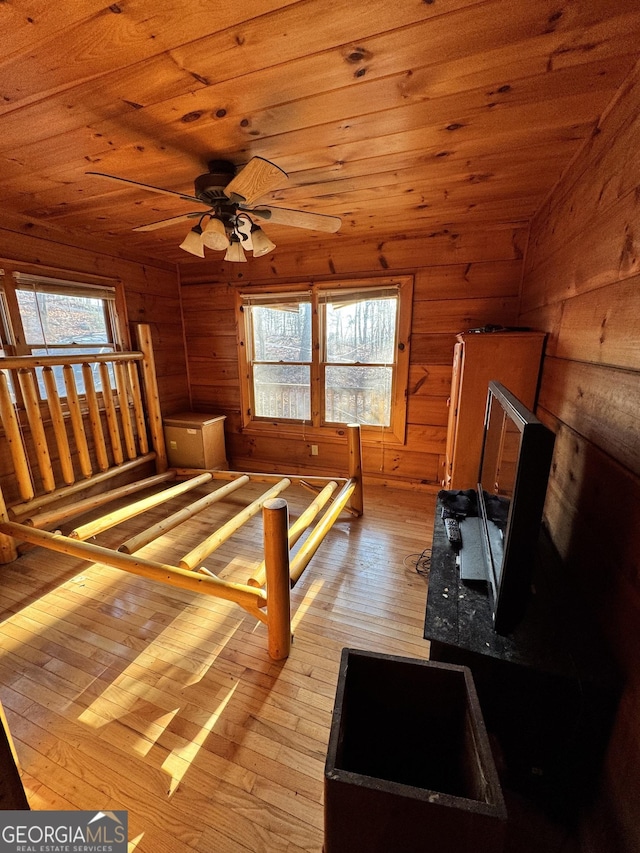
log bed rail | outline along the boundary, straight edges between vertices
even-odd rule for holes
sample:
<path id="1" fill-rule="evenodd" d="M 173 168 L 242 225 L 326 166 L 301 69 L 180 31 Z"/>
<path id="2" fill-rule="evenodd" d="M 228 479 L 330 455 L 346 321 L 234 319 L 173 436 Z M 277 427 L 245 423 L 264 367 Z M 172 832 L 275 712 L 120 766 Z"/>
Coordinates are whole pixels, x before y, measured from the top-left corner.
<path id="1" fill-rule="evenodd" d="M 5 357 L 0 360 L 0 419 L 15 481 L 16 501 L 7 502 L 0 488 L 0 564 L 15 561 L 23 547 L 38 546 L 186 589 L 233 601 L 268 626 L 268 655 L 277 660 L 289 656 L 291 639 L 290 588 L 296 582 L 344 509 L 357 517 L 363 512 L 360 436 L 358 424 L 347 425 L 348 477 L 325 478 L 212 470 L 208 471 L 168 468 L 150 328 L 142 324 L 136 327 L 139 351 L 86 355 Z M 264 483 L 270 487 L 173 565 L 135 555 L 138 550 L 251 482 Z M 245 584 L 224 580 L 202 565 L 202 561 L 260 511 L 263 517 L 264 559 Z M 116 550 L 85 541 L 115 526 L 205 484 L 215 487 L 212 491 L 124 540 Z M 315 495 L 307 509 L 289 526 L 288 505 L 281 495 L 292 484 L 301 485 Z M 110 480 L 121 475 L 131 476 L 142 466 L 155 466 L 155 474 L 109 488 Z M 161 490 L 123 505 L 121 498 L 161 485 Z M 67 535 L 60 532 L 56 525 L 79 518 Z M 307 531 L 307 537 L 292 557 L 292 548 Z M 101 506 L 108 508 L 103 514 L 93 517 Z M 84 523 L 80 517 L 90 512 L 93 516 Z M 115 510 L 107 507 L 114 501 L 119 501 Z"/>

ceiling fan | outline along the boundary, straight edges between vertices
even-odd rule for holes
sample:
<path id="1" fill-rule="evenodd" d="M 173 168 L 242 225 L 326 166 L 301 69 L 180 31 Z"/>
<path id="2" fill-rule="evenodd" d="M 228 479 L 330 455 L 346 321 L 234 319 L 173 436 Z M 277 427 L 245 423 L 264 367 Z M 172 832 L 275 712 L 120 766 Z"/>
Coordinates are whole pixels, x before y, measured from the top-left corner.
<path id="1" fill-rule="evenodd" d="M 94 171 L 85 173 L 149 191 L 179 198 L 206 208 L 138 227 L 133 230 L 144 232 L 158 229 L 194 219 L 198 220 L 180 245 L 182 249 L 198 257 L 204 257 L 204 247 L 225 252 L 224 261 L 246 262 L 245 249 L 251 251 L 256 258 L 271 252 L 276 247 L 253 218 L 269 221 L 277 224 L 330 233 L 336 232 L 342 226 L 340 217 L 264 205 L 253 206 L 263 195 L 281 185 L 289 176 L 275 164 L 261 157 L 253 156 L 240 171 L 231 162 L 224 160 L 213 160 L 208 163 L 208 172 L 195 178 L 193 196 Z"/>

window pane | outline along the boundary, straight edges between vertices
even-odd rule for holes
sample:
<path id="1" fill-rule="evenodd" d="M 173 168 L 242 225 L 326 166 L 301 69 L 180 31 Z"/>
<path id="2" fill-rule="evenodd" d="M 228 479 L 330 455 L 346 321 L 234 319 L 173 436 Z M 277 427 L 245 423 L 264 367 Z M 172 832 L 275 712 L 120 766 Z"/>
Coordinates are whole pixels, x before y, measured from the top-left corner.
<path id="1" fill-rule="evenodd" d="M 369 425 L 388 426 L 390 422 L 391 394 L 393 371 L 391 367 L 337 367 L 327 366 L 325 373 L 325 421 L 331 422 L 347 423 L 351 422 Z"/>
<path id="2" fill-rule="evenodd" d="M 262 365 L 254 365 L 254 403 L 256 416 L 277 419 L 310 420 L 310 369 L 308 365 Z"/>
<path id="3" fill-rule="evenodd" d="M 78 343 L 109 343 L 110 339 L 106 323 L 103 299 L 23 290 L 17 290 L 16 294 L 25 332 L 27 345 L 34 346 L 59 345 Z"/>
<path id="4" fill-rule="evenodd" d="M 114 352 L 113 346 L 85 348 L 79 347 L 70 347 L 64 350 L 62 354 L 86 354 L 91 356 L 98 354 Z M 53 372 L 59 397 L 66 398 L 66 388 L 62 366 L 54 366 Z M 84 394 L 86 390 L 81 364 L 77 364 L 72 366 L 77 394 Z M 91 369 L 93 383 L 96 391 L 103 391 L 101 375 L 97 364 L 93 363 Z M 42 368 L 35 368 L 42 399 L 46 399 L 46 389 L 42 375 Z M 114 390 L 116 386 L 114 369 L 112 364 L 107 365 L 111 389 Z M 45 356 L 50 354 L 47 349 L 32 348 L 32 356 Z"/>
<path id="5" fill-rule="evenodd" d="M 276 305 L 250 307 L 254 338 L 254 351 L 253 358 L 258 361 L 283 362 L 311 362 L 311 306 L 309 302 L 292 303 Z"/>
<path id="6" fill-rule="evenodd" d="M 336 363 L 393 363 L 395 352 L 397 298 L 372 298 L 354 296 L 354 301 L 327 302 L 326 307 L 326 361 Z"/>

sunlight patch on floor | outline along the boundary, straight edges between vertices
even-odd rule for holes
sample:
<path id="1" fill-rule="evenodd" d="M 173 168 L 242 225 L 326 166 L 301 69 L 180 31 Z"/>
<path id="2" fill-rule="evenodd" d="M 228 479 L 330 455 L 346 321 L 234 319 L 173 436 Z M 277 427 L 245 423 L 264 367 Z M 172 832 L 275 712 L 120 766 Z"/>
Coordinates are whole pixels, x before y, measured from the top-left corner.
<path id="1" fill-rule="evenodd" d="M 132 839 L 129 839 L 128 844 L 128 853 L 134 853 L 138 845 L 144 837 L 144 833 L 141 833 Z"/>
<path id="2" fill-rule="evenodd" d="M 238 686 L 238 681 L 228 690 L 226 696 L 221 700 L 216 709 L 202 727 L 199 732 L 181 747 L 175 748 L 162 764 L 162 768 L 171 778 L 168 795 L 172 796 L 190 765 L 196 757 L 219 718 L 233 696 Z"/>
<path id="3" fill-rule="evenodd" d="M 114 737 L 133 754 L 145 757 L 160 740 L 188 701 L 188 690 L 204 679 L 221 651 L 243 626 L 243 618 L 229 618 L 238 613 L 234 604 L 227 612 L 208 612 L 200 630 L 189 635 L 189 623 L 184 612 L 170 624 L 132 661 L 128 662 L 78 716 L 77 721 L 95 730 L 104 730 L 98 735 L 109 741 Z M 199 733 L 183 746 L 173 749 L 162 766 L 171 779 L 169 795 L 173 793 L 235 691 L 238 681 L 230 687 L 216 685 L 215 710 L 204 723 Z M 126 729 L 115 734 L 106 733 L 110 723 L 118 723 Z M 213 646 L 205 651 L 205 642 Z M 141 678 L 142 672 L 147 673 L 147 678 Z"/>
<path id="4" fill-rule="evenodd" d="M 291 621 L 292 633 L 294 633 L 298 625 L 313 604 L 314 600 L 324 585 L 324 581 L 320 579 L 315 579 L 309 584 L 309 588 L 305 593 L 304 598 L 297 604 L 295 612 L 292 615 Z"/>

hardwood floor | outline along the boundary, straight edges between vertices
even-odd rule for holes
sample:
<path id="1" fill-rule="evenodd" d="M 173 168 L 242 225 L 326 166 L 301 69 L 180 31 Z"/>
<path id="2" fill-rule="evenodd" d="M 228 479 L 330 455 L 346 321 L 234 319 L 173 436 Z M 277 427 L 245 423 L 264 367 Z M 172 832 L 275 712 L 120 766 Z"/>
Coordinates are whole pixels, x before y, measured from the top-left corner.
<path id="1" fill-rule="evenodd" d="M 0 694 L 21 764 L 26 794 L 33 809 L 127 809 L 131 850 L 140 853 L 255 853 L 321 851 L 323 832 L 323 771 L 341 651 L 345 646 L 427 659 L 429 647 L 422 637 L 427 581 L 413 566 L 431 540 L 435 496 L 421 492 L 371 487 L 365 489 L 365 515 L 357 520 L 343 514 L 292 592 L 294 641 L 290 658 L 278 664 L 268 658 L 265 627 L 234 604 L 161 585 L 99 565 L 33 549 L 2 569 L 0 588 Z M 175 560 L 265 489 L 250 484 L 208 519 L 190 522 L 140 552 L 147 556 Z M 214 571 L 229 563 L 222 575 L 244 582 L 260 558 L 254 544 L 261 541 L 261 520 L 258 516 L 205 563 Z M 100 536 L 98 542 L 115 546 L 139 528 L 139 519 Z M 311 501 L 307 492 L 291 487 L 285 494 L 293 517 Z M 150 525 L 167 512 L 158 509 L 144 516 Z"/>

